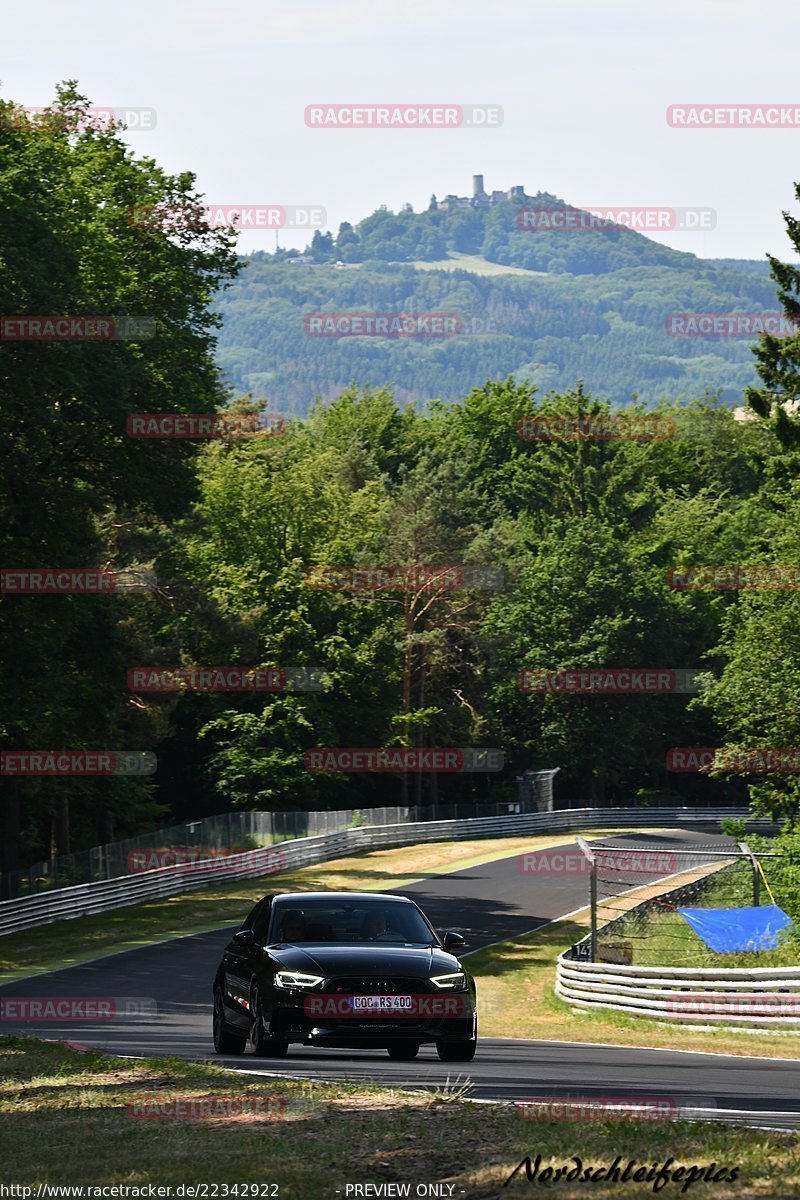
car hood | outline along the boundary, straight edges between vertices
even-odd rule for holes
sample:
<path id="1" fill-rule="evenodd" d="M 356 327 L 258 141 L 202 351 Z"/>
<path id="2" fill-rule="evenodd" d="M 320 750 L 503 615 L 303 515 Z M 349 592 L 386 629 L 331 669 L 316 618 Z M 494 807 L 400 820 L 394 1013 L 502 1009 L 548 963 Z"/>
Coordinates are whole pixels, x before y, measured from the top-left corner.
<path id="1" fill-rule="evenodd" d="M 372 944 L 368 946 L 320 943 L 298 946 L 281 944 L 268 947 L 267 952 L 282 968 L 315 973 L 328 977 L 354 974 L 362 976 L 389 974 L 422 978 L 463 969 L 457 958 L 437 947 L 412 947 Z"/>

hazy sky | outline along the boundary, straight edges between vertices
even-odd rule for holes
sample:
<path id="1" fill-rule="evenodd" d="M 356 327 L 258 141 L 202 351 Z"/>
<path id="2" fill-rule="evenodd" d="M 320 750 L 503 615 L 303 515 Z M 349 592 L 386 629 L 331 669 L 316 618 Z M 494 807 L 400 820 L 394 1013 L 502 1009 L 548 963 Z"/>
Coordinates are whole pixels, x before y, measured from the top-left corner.
<path id="1" fill-rule="evenodd" d="M 133 4 L 44 0 L 36 5 L 7 5 L 3 15 L 2 95 L 26 106 L 49 103 L 57 81 L 73 78 L 96 105 L 153 107 L 158 114 L 155 131 L 125 134 L 136 153 L 154 157 L 167 171 L 192 170 L 208 200 L 219 204 L 321 205 L 334 232 L 342 220 L 356 221 L 380 206 L 426 208 L 431 192 L 468 194 L 474 173 L 483 173 L 487 190 L 523 183 L 527 192 L 550 191 L 577 205 L 711 206 L 717 213 L 717 229 L 703 233 L 663 233 L 657 240 L 708 257 L 790 256 L 780 210 L 796 211 L 791 184 L 800 178 L 800 126 L 775 129 L 677 129 L 667 126 L 666 108 L 674 103 L 800 103 L 797 55 L 800 9 L 796 0 L 776 0 L 760 7 L 740 0 L 674 0 L 662 5 L 624 0 L 543 3 L 539 0 L 410 0 L 390 5 L 381 0 L 235 0 L 228 6 L 208 0 L 140 0 Z M 501 105 L 503 125 L 492 129 L 313 129 L 304 124 L 305 106 L 314 103 L 424 102 Z M 241 248 L 275 248 L 273 232 L 243 237 Z M 281 244 L 304 245 L 306 238 L 285 232 Z"/>

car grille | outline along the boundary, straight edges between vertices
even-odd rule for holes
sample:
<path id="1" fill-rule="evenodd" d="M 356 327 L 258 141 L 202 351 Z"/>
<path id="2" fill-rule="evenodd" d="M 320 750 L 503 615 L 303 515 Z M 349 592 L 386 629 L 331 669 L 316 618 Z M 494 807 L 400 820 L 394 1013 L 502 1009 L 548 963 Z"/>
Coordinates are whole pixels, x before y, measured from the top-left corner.
<path id="1" fill-rule="evenodd" d="M 431 991 L 428 981 L 420 978 L 351 977 L 332 980 L 326 991 L 341 994 L 364 995 L 412 995 Z"/>

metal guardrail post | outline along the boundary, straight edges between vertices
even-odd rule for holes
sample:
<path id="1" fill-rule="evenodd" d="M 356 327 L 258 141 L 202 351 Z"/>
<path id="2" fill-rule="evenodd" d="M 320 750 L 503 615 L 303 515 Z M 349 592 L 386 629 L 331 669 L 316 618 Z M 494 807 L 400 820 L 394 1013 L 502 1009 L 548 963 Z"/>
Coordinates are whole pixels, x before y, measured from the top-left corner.
<path id="1" fill-rule="evenodd" d="M 597 867 L 596 858 L 585 839 L 578 836 L 575 841 L 589 863 L 590 875 L 590 950 L 591 962 L 597 962 Z"/>
<path id="2" fill-rule="evenodd" d="M 739 848 L 750 861 L 753 874 L 753 906 L 760 906 L 760 874 L 758 861 L 745 842 L 738 842 Z"/>

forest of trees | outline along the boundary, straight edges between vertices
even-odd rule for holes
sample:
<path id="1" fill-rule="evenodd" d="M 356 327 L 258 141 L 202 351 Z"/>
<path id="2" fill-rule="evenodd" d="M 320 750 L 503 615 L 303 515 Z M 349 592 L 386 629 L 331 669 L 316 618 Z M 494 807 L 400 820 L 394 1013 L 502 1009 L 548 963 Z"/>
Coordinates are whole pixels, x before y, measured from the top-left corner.
<path id="1" fill-rule="evenodd" d="M 289 264 L 260 252 L 245 259 L 235 284 L 215 302 L 224 320 L 217 357 L 228 381 L 239 390 L 270 397 L 271 407 L 304 416 L 316 398 L 332 400 L 350 383 L 373 387 L 390 386 L 400 403 L 418 406 L 429 400 L 459 401 L 476 382 L 509 376 L 542 390 L 571 388 L 578 379 L 616 404 L 693 397 L 713 389 L 727 405 L 740 403 L 743 388 L 757 381 L 749 341 L 743 338 L 670 336 L 665 328 L 669 313 L 777 311 L 775 287 L 767 275 L 713 267 L 687 255 L 692 268 L 644 264 L 598 275 L 486 276 L 463 270 L 415 270 L 413 266 L 369 261 L 357 268 Z M 311 336 L 304 322 L 309 313 L 456 313 L 463 333 L 440 337 Z M 606 235 L 579 232 L 578 238 Z"/>
<path id="2" fill-rule="evenodd" d="M 609 222 L 606 228 L 581 230 L 575 237 L 558 231 L 526 228 L 522 211 L 564 209 L 576 213 L 559 197 L 538 191 L 535 196 L 522 196 L 483 207 L 432 208 L 416 214 L 409 204 L 396 214 L 383 207 L 353 226 L 342 222 L 337 236 L 316 233 L 309 249 L 318 261 L 361 263 L 371 260 L 390 262 L 437 261 L 444 258 L 449 250 L 481 256 L 492 262 L 551 273 L 602 274 L 631 267 L 668 266 L 690 270 L 696 265 L 696 257 L 659 244 L 634 231 Z"/>
<path id="3" fill-rule="evenodd" d="M 500 776 L 420 776 L 420 802 L 516 794 L 515 776 L 526 768 L 559 767 L 559 794 L 595 803 L 624 803 L 659 789 L 691 803 L 713 796 L 750 797 L 767 811 L 794 812 L 800 800 L 799 776 L 670 775 L 665 756 L 671 746 L 800 747 L 800 591 L 672 589 L 666 575 L 676 565 L 800 564 L 800 434 L 787 402 L 800 398 L 800 338 L 763 338 L 755 355 L 760 385 L 746 393 L 752 419 L 740 420 L 713 395 L 657 405 L 671 435 L 656 439 L 537 440 L 519 436 L 519 421 L 535 416 L 612 417 L 603 369 L 587 354 L 582 385 L 545 389 L 516 378 L 489 378 L 479 359 L 458 402 L 409 405 L 372 379 L 278 428 L 208 440 L 131 438 L 125 428 L 131 413 L 254 413 L 273 404 L 230 392 L 214 361 L 215 298 L 240 267 L 229 233 L 211 230 L 166 232 L 130 224 L 131 205 L 190 202 L 193 176 L 168 177 L 149 160 L 136 161 L 114 131 L 78 130 L 84 100 L 65 87 L 59 123 L 0 122 L 1 312 L 144 314 L 156 322 L 153 339 L 92 343 L 2 341 L 3 564 L 8 568 L 131 568 L 152 572 L 153 587 L 117 595 L 4 595 L 3 749 L 116 747 L 156 752 L 159 771 L 152 777 L 4 778 L 2 868 L 183 819 L 229 810 L 352 807 L 399 803 L 409 781 L 386 775 L 318 775 L 304 769 L 304 750 L 314 746 L 498 746 L 507 758 Z M 321 670 L 321 689 L 260 694 L 131 694 L 126 674 L 136 664 L 277 666 Z M 529 695 L 518 690 L 520 669 L 595 666 L 701 668 L 708 674 L 699 694 L 651 696 Z M 502 571 L 503 588 L 351 593 L 309 586 L 307 573 L 322 566 L 483 565 Z M 800 315 L 800 271 L 773 261 L 773 283 L 784 311 Z M 786 218 L 791 246 L 800 252 L 798 223 Z M 600 322 L 595 331 L 600 350 L 611 337 Z"/>

